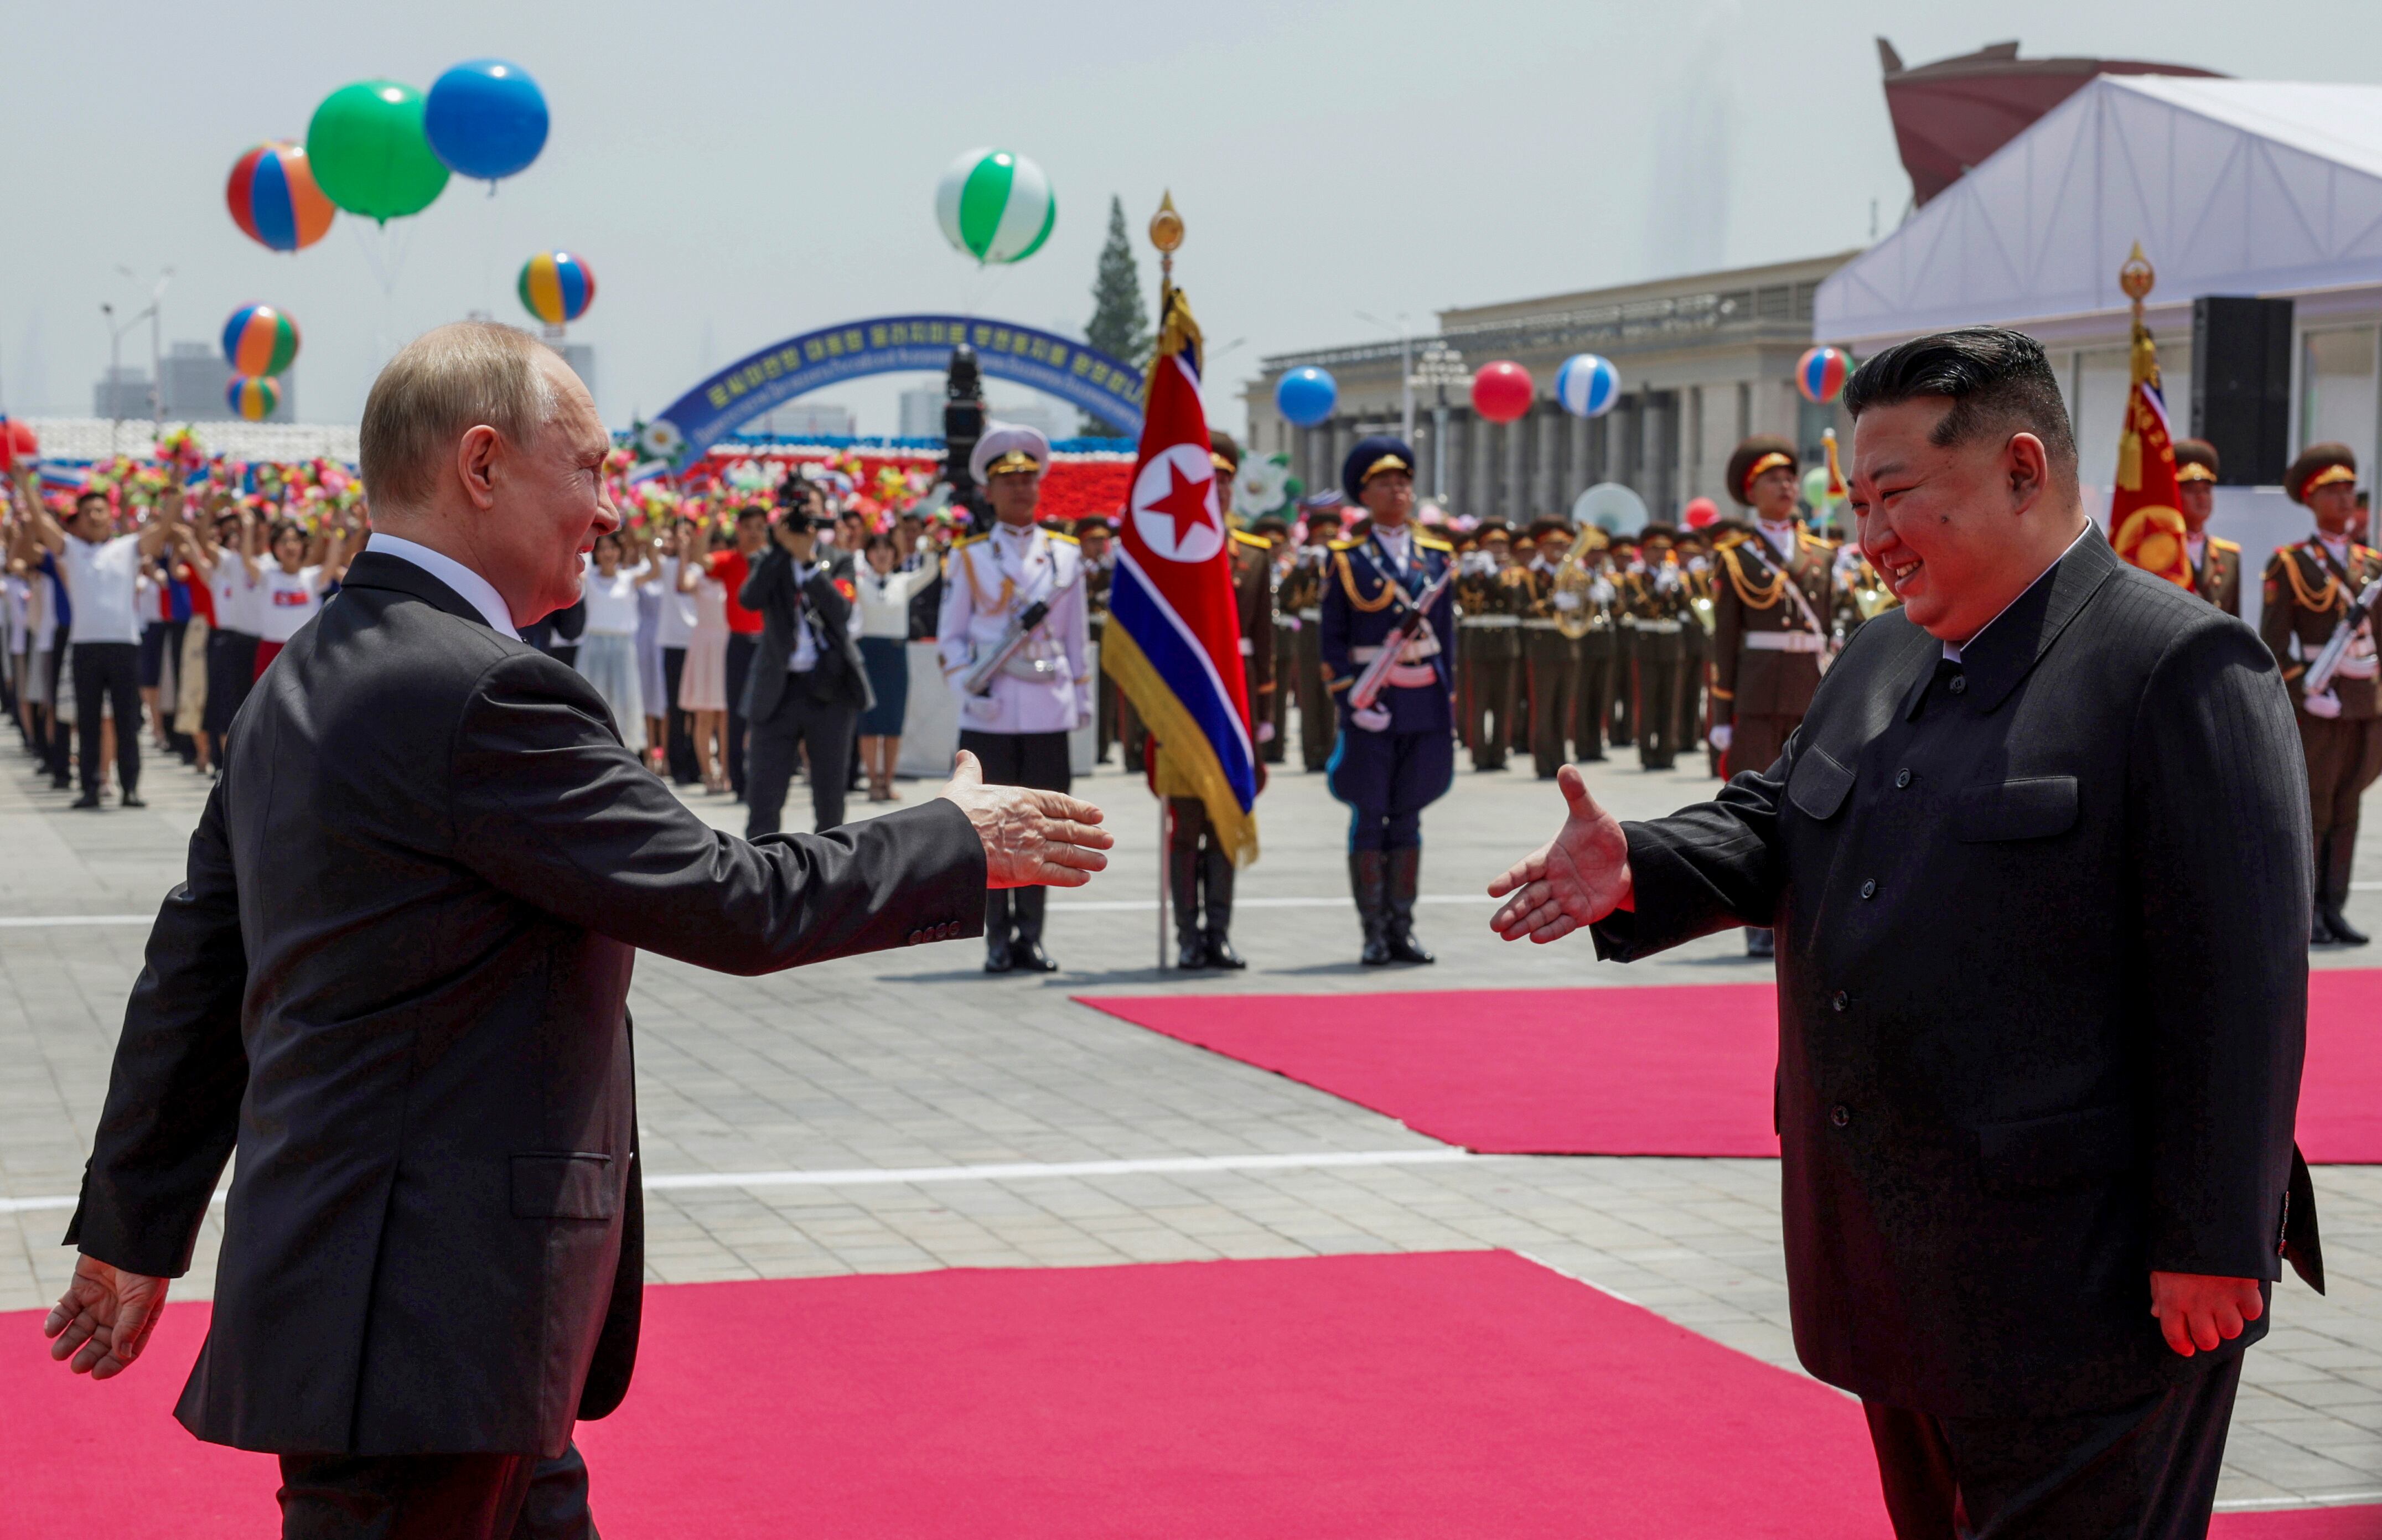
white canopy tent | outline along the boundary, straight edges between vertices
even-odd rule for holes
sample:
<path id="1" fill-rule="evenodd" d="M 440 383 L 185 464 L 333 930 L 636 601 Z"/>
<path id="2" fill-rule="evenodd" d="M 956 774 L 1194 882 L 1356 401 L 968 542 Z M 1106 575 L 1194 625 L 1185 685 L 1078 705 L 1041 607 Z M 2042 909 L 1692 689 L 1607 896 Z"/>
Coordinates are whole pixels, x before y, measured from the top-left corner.
<path id="1" fill-rule="evenodd" d="M 2291 445 L 2339 439 L 2354 447 L 2368 480 L 2382 446 L 2382 87 L 2143 76 L 2099 76 L 1872 247 L 1821 283 L 1815 300 L 1815 336 L 1863 354 L 1930 331 L 1977 324 L 2009 324 L 2038 337 L 2054 356 L 2075 422 L 2088 498 L 2105 507 L 2127 393 L 2130 305 L 2118 286 L 2118 270 L 2138 240 L 2157 275 L 2145 317 L 2158 341 L 2170 412 L 2179 434 L 2190 432 L 2191 300 L 2203 294 L 2291 297 L 2295 313 Z M 2213 530 L 2242 543 L 2253 573 L 2272 546 L 2306 534 L 2306 515 L 2272 489 L 2222 487 Z M 2254 620 L 2255 581 L 2245 584 L 2245 607 Z"/>

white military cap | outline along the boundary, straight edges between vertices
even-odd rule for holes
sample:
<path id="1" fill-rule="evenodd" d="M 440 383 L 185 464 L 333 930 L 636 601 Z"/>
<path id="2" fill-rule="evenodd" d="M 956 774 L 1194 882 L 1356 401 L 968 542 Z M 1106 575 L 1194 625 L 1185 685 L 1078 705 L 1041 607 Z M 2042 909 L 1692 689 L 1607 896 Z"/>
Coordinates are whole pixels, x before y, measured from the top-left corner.
<path id="1" fill-rule="evenodd" d="M 1006 471 L 1047 469 L 1052 452 L 1046 434 L 1029 426 L 989 422 L 971 454 L 970 464 L 971 475 L 977 485 L 987 485 L 989 476 Z"/>

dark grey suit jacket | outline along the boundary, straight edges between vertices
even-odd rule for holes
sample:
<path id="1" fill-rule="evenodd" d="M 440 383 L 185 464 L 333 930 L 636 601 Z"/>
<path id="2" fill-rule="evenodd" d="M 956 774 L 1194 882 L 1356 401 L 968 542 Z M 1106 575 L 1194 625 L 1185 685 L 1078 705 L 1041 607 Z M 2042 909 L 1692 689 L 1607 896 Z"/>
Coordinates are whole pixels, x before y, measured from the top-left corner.
<path id="1" fill-rule="evenodd" d="M 774 542 L 752 565 L 739 596 L 740 602 L 764 617 L 764 629 L 747 680 L 742 712 L 750 723 L 768 719 L 786 688 L 808 689 L 816 699 L 864 712 L 874 704 L 874 692 L 850 624 L 851 605 L 835 585 L 836 568 L 828 562 L 815 565 L 806 581 L 799 581 L 792 556 Z M 794 652 L 796 627 L 812 626 L 818 659 L 807 675 L 789 675 L 789 663 Z"/>
<path id="2" fill-rule="evenodd" d="M 1816 1376 L 1867 1397 L 1943 1416 L 2049 1416 L 2148 1397 L 2264 1334 L 2264 1318 L 2218 1355 L 2175 1356 L 2148 1312 L 2151 1269 L 2275 1279 L 2288 1216 L 2304 1270 L 2315 1269 L 2313 1203 L 2291 1141 L 2304 1038 L 2312 853 L 2301 746 L 2272 656 L 2249 629 L 2182 590 L 2122 564 L 2097 532 L 2090 534 L 1946 666 L 1937 642 L 1894 610 L 1856 632 L 1776 764 L 1737 776 L 1714 801 L 1627 829 L 1637 907 L 1595 927 L 1601 954 L 1631 959 L 1737 923 L 1778 926 L 1781 1056 L 1776 1087 L 1791 1311 L 1799 1357 Z"/>
<path id="3" fill-rule="evenodd" d="M 177 1414 L 201 1438 L 260 1450 L 560 1452 L 576 1416 L 599 1415 L 620 1399 L 633 1357 L 639 1281 L 633 1091 L 625 997 L 638 948 L 747 975 L 919 940 L 980 934 L 986 863 L 966 815 L 942 801 L 817 836 L 774 836 L 752 845 L 708 828 L 622 747 L 602 699 L 572 669 L 489 629 L 471 605 L 415 565 L 366 551 L 336 598 L 276 658 L 230 728 L 225 769 L 190 845 L 187 880 L 165 900 L 129 1005 L 70 1243 L 110 1264 L 161 1277 L 185 1272 L 215 1179 L 237 1146 L 211 1330 Z"/>

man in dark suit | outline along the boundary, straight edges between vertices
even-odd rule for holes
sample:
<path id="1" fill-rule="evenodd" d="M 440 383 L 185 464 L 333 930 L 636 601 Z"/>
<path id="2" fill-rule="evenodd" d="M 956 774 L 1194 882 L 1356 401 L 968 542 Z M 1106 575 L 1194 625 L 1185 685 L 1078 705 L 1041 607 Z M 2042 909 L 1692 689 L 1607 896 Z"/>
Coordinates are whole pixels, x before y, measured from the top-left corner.
<path id="1" fill-rule="evenodd" d="M 807 752 L 816 828 L 821 832 L 843 824 L 848 768 L 859 715 L 874 700 L 850 625 L 850 604 L 836 586 L 831 563 L 816 560 L 816 514 L 801 506 L 786 508 L 773 528 L 771 544 L 755 564 L 742 589 L 741 603 L 762 615 L 765 626 L 746 687 L 748 840 L 777 833 L 798 752 Z"/>
<path id="2" fill-rule="evenodd" d="M 377 527 L 337 599 L 296 636 L 238 715 L 180 886 L 165 901 L 131 997 L 69 1241 L 81 1247 L 72 1285 L 45 1322 L 55 1356 L 104 1379 L 135 1363 L 173 1277 L 186 1270 L 218 1175 L 237 1148 L 210 1332 L 177 1413 L 199 1438 L 281 1455 L 285 1536 L 589 1536 L 572 1424 L 619 1404 L 633 1362 L 643 1253 L 627 992 L 637 948 L 748 975 L 877 948 L 976 934 L 987 885 L 1080 882 L 1101 863 L 1098 811 L 1053 793 L 985 788 L 965 757 L 945 799 L 830 834 L 744 842 L 709 829 L 622 745 L 603 701 L 577 674 L 517 640 L 517 627 L 575 600 L 584 550 L 620 521 L 599 473 L 609 442 L 586 391 L 556 355 L 510 327 L 463 322 L 417 338 L 381 373 L 363 412 L 361 456 Z M 534 1470 L 542 1472 L 533 1522 L 516 1527 Z"/>
<path id="3" fill-rule="evenodd" d="M 2319 1287 L 2312 1196 L 2291 1140 L 2305 1020 L 2308 812 L 2290 705 L 2272 658 L 2247 628 L 2183 590 L 2122 564 L 2082 514 L 2073 441 L 2053 373 L 2032 338 L 1983 327 L 1893 347 L 1865 363 L 1845 395 L 1857 423 L 1852 498 L 1865 550 L 1905 604 L 1858 631 L 1774 763 L 1740 773 L 1715 800 L 1652 823 L 1619 825 L 1565 772 L 1571 815 L 1558 838 L 1497 881 L 1499 933 L 1546 941 L 1590 925 L 1600 955 L 1628 960 L 1735 924 L 1777 926 L 1781 1050 L 1776 1089 L 1790 1308 L 1799 1357 L 1814 1375 L 1862 1397 L 1899 1535 L 2180 1536 L 2205 1534 L 2243 1348 L 2259 1337 L 2282 1248 Z"/>

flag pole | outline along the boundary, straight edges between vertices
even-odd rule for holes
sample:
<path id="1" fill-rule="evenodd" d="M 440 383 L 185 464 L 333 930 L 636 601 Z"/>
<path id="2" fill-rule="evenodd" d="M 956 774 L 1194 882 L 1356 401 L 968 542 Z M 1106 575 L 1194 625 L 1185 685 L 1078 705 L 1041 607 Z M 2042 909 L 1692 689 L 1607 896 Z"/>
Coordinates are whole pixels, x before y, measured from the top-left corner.
<path id="1" fill-rule="evenodd" d="M 1162 972 L 1166 968 L 1166 941 L 1169 921 L 1171 838 L 1171 806 L 1169 799 L 1161 794 L 1155 798 L 1158 807 L 1158 824 L 1157 969 Z M 1153 790 L 1158 784 L 1156 758 L 1160 747 L 1156 739 L 1145 737 L 1145 748 Z"/>
<path id="2" fill-rule="evenodd" d="M 1183 240 L 1183 224 L 1168 191 L 1162 193 L 1160 205 L 1148 225 L 1148 238 L 1161 254 L 1161 281 L 1159 312 L 1160 336 L 1162 340 L 1171 309 L 1173 256 Z M 1157 969 L 1166 971 L 1168 921 L 1171 892 L 1171 836 L 1173 816 L 1170 800 L 1161 792 L 1157 795 L 1159 813 Z M 1155 792 L 1160 785 L 1155 756 L 1161 751 L 1156 739 L 1145 739 L 1151 787 Z M 1159 360 L 1153 355 L 1150 365 L 1150 380 L 1153 384 Z"/>

